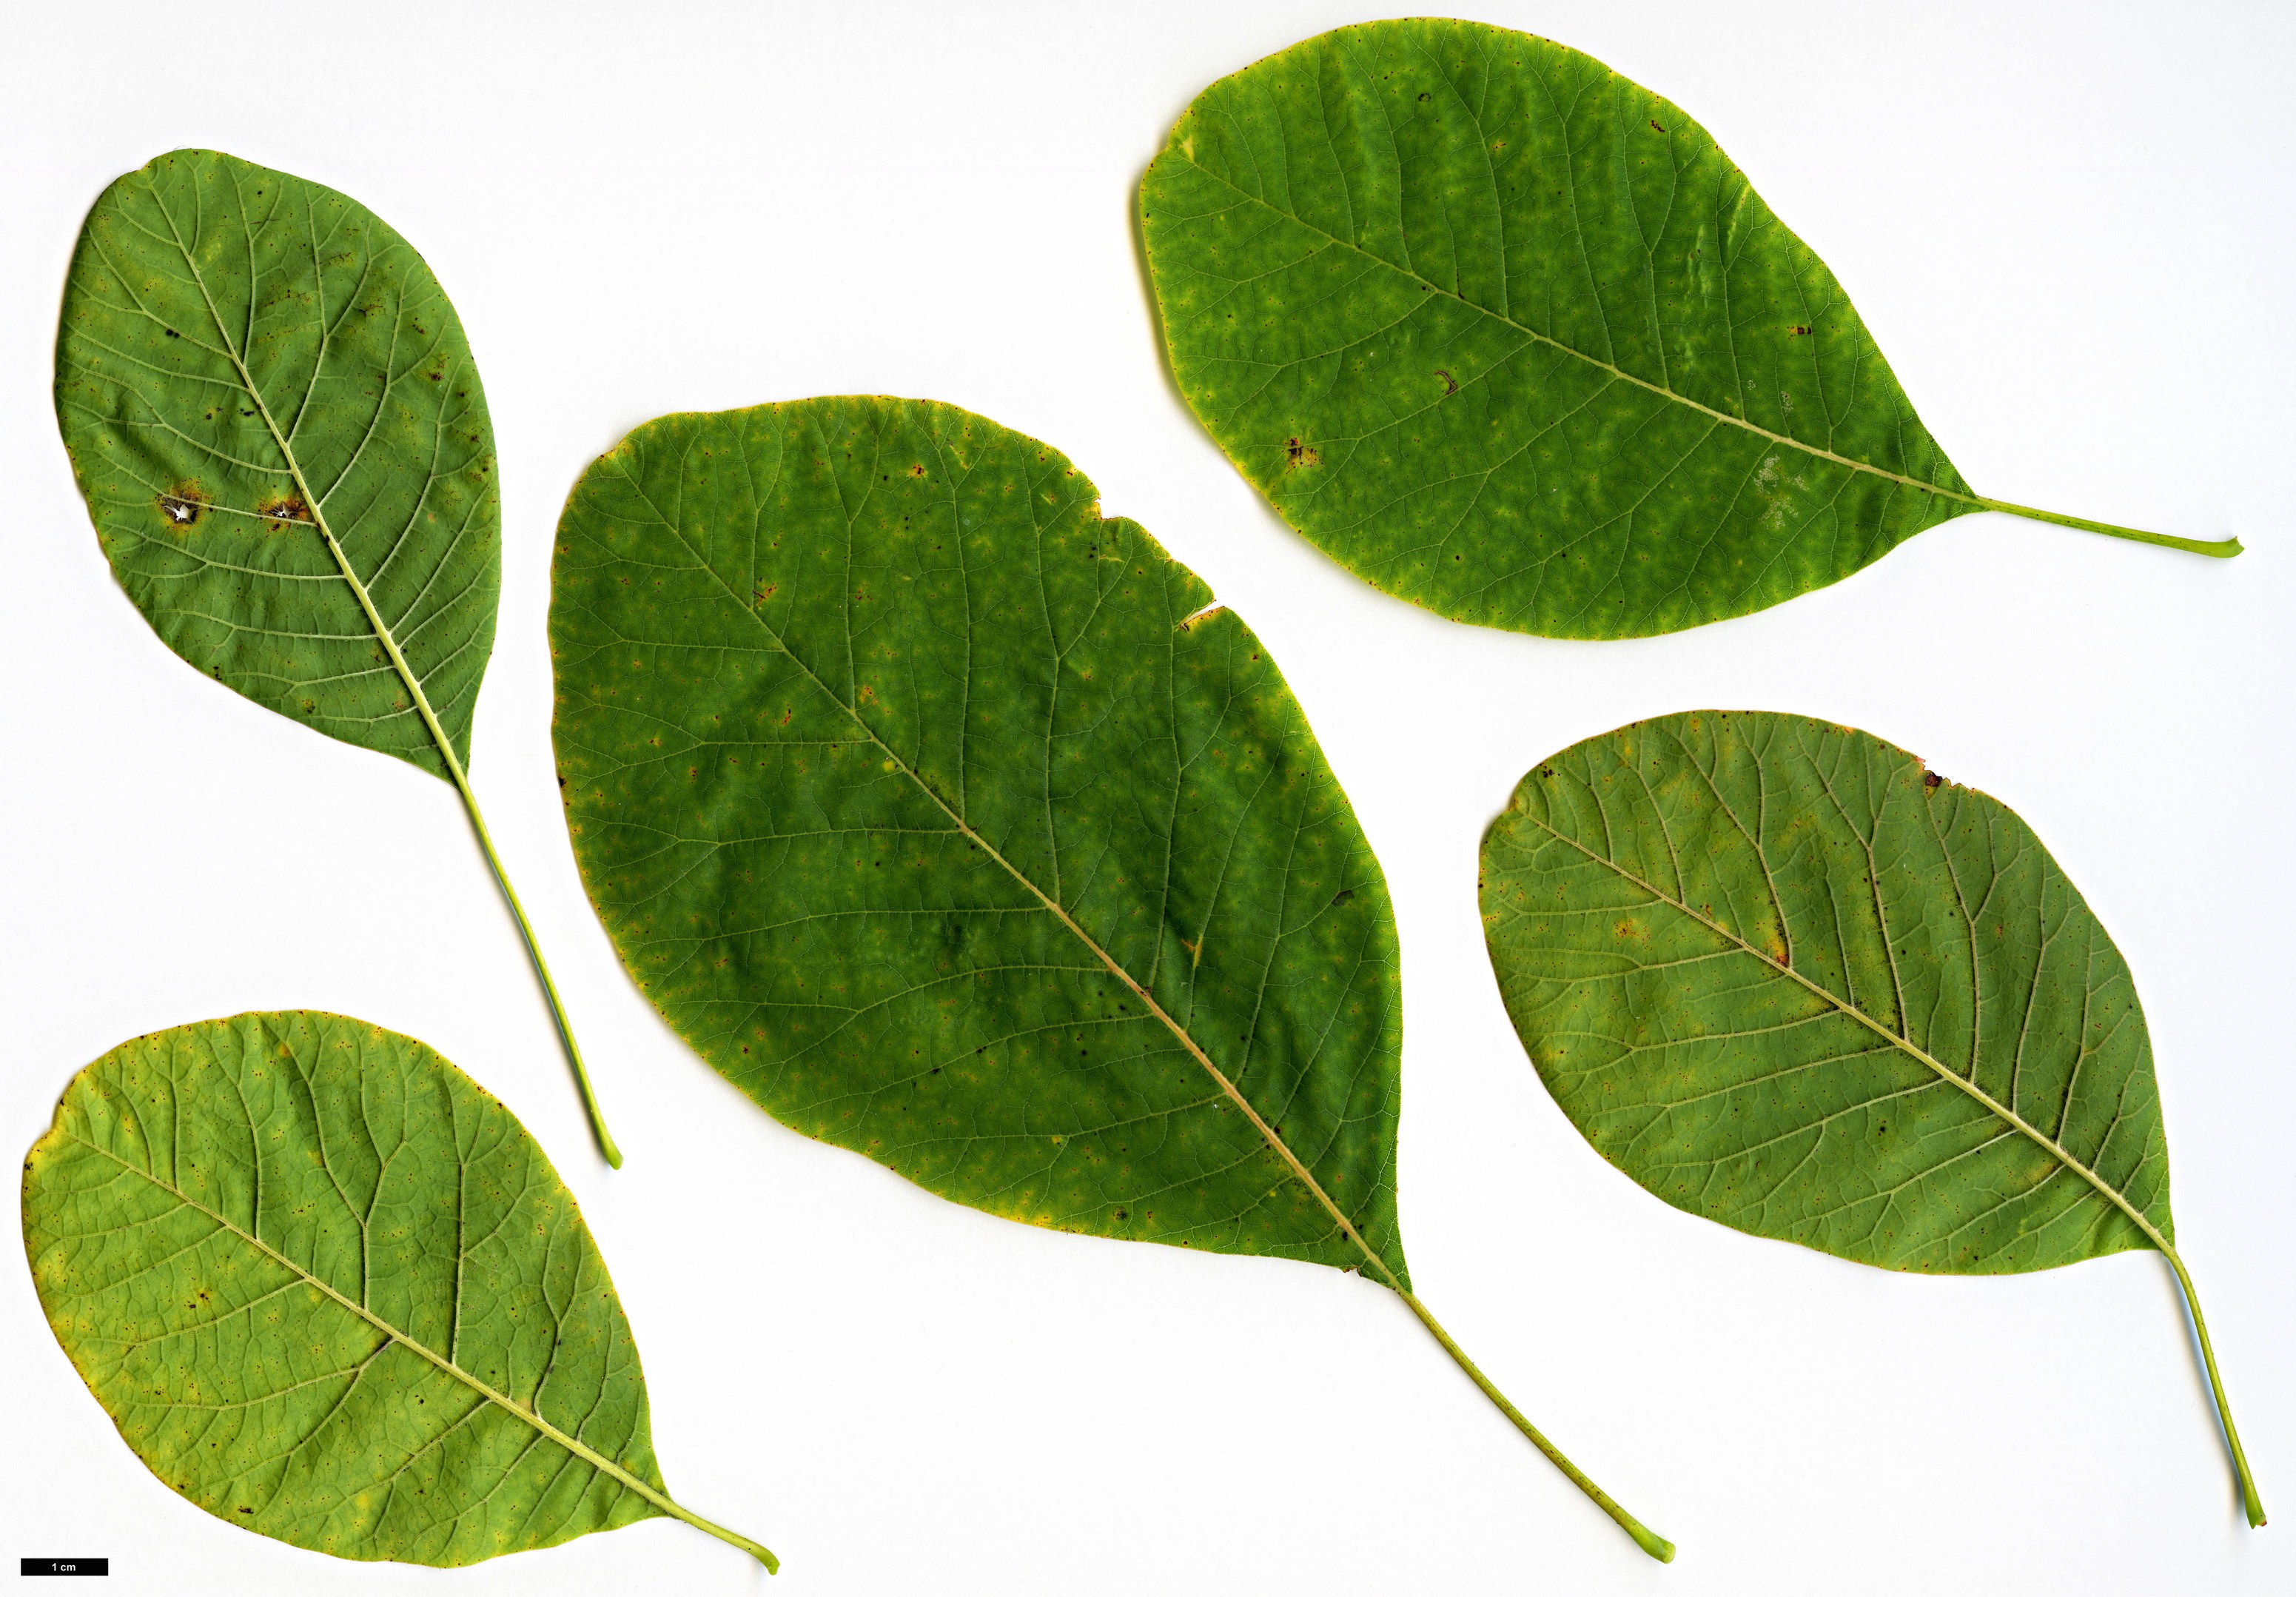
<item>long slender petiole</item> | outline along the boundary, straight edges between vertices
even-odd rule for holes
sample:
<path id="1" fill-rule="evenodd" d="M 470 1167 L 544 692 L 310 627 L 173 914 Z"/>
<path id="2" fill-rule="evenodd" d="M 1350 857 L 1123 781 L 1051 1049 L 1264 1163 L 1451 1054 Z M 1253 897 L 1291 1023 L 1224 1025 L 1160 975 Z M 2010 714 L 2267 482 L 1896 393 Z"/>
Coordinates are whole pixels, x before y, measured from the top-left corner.
<path id="1" fill-rule="evenodd" d="M 2231 1412 L 2205 1322 L 2191 1278 L 2175 1249 L 2164 1245 L 2161 1248 L 2175 1273 L 2194 1326 L 2212 1396 L 2233 1460 L 2245 1518 L 2251 1527 L 2261 1527 L 2267 1520 Z"/>
<path id="2" fill-rule="evenodd" d="M 1494 1404 L 1556 1467 L 1636 1541 L 1645 1552 L 1660 1562 L 1672 1562 L 1677 1552 L 1674 1543 L 1649 1528 L 1614 1500 L 1552 1444 L 1479 1368 L 1416 1297 L 1398 1287 L 1398 1293 L 1424 1326 Z"/>
<path id="3" fill-rule="evenodd" d="M 748 1553 L 763 1565 L 768 1574 L 778 1574 L 779 1560 L 772 1552 L 760 1544 L 686 1510 L 673 1501 L 664 1498 L 661 1502 L 674 1517 Z"/>
<path id="4" fill-rule="evenodd" d="M 2202 540 L 2132 529 L 1972 495 L 1965 498 L 1988 509 L 2117 538 L 2169 547 L 2216 558 L 2231 558 L 2244 552 L 2239 539 Z"/>
<path id="5" fill-rule="evenodd" d="M 449 742 L 439 743 L 488 862 L 515 920 L 534 969 L 541 984 L 601 1152 L 611 1168 L 620 1169 L 624 1160 L 607 1126 L 560 995 L 523 908 L 496 853 L 489 831 L 462 767 Z"/>

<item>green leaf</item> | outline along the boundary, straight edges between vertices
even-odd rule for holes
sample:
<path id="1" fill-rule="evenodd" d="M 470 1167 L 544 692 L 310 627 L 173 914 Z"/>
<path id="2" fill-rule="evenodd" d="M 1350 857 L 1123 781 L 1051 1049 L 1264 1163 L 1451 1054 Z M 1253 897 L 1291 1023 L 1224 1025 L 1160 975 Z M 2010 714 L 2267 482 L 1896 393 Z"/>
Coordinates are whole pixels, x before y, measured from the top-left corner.
<path id="1" fill-rule="evenodd" d="M 1250 630 L 1133 522 L 1101 519 L 1094 485 L 1054 449 L 949 406 L 886 399 L 826 399 L 648 423 L 584 473 L 561 521 L 550 631 L 558 681 L 555 739 L 574 847 L 586 887 L 626 966 L 676 1032 L 783 1124 L 865 1155 L 944 1198 L 1058 1230 L 1360 1269 L 1396 1290 L 1472 1373 L 1411 1291 L 1395 1210 L 1400 1018 L 1396 931 L 1382 872 L 1281 673 Z M 1651 1551 L 1672 1551 L 1599 1493 L 1483 1381 L 1511 1418 Z"/>
<path id="2" fill-rule="evenodd" d="M 343 1557 L 456 1567 L 667 1514 L 696 1525 L 775 1567 L 771 1552 L 685 1510 L 668 1497 L 652 1446 L 645 1389 L 630 1330 L 590 1232 L 544 1152 L 506 1108 L 422 1042 L 337 1015 L 265 1012 L 176 1027 L 126 1043 L 78 1073 L 25 1165 L 23 1233 L 40 1302 L 61 1344 L 133 1450 L 161 1480 L 218 1519 L 296 1545 Z"/>
<path id="3" fill-rule="evenodd" d="M 2030 828 L 1997 800 L 1925 772 L 1919 759 L 1862 732 L 1778 714 L 1702 712 L 1638 723 L 1571 746 L 1529 772 L 1484 842 L 1480 888 L 1488 948 L 1510 1016 L 1555 1101 L 1603 1157 L 1668 1203 L 1740 1230 L 1890 1269 L 1974 1275 L 2032 1271 L 2148 1246 L 2167 1255 L 2190 1305 L 2251 1525 L 2264 1521 L 2188 1276 L 2173 1246 L 2168 1161 L 2149 1037 L 2129 972 L 2104 929 Z"/>
<path id="4" fill-rule="evenodd" d="M 1143 180 L 1141 224 L 1168 355 L 1180 391 L 1218 444 L 1291 525 L 1375 587 L 1458 620 L 1557 637 L 1599 638 L 1662 633 L 1758 610 L 1850 575 L 1919 531 L 1957 515 L 1992 508 L 2205 554 L 2232 556 L 2240 547 L 2148 534 L 2009 505 L 1974 494 L 1931 439 L 1834 276 L 1769 210 L 1707 133 L 1671 103 L 1562 45 L 1479 23 L 1414 19 L 1346 28 L 1309 39 L 1211 86 L 1184 114 Z"/>
<path id="5" fill-rule="evenodd" d="M 603 1151 L 619 1165 L 557 993 L 465 778 L 472 714 L 495 634 L 501 523 L 493 434 L 474 361 L 455 310 L 422 257 L 380 218 L 336 191 L 217 152 L 183 149 L 116 180 L 85 223 L 67 282 L 57 351 L 56 406 L 64 440 L 107 558 L 132 600 L 171 650 L 234 691 L 332 737 L 405 760 L 455 785 L 541 979 Z"/>

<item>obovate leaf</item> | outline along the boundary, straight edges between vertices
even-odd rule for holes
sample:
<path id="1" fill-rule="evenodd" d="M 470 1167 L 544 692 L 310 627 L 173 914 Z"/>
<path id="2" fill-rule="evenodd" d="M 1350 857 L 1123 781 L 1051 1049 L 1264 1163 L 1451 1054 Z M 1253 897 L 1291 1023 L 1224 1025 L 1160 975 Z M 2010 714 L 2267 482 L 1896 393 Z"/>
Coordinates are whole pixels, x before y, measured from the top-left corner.
<path id="1" fill-rule="evenodd" d="M 500 522 L 493 435 L 475 363 L 455 310 L 422 259 L 380 218 L 336 191 L 217 152 L 183 149 L 119 178 L 102 193 L 86 220 L 68 276 L 57 352 L 55 399 L 64 440 L 105 554 L 130 597 L 171 650 L 234 691 L 340 740 L 396 756 L 453 783 L 525 942 L 605 1157 L 619 1165 L 549 970 L 494 847 L 465 774 L 474 704 L 493 642 L 499 582 Z"/>
<path id="2" fill-rule="evenodd" d="M 1994 509 L 2218 556 L 2240 550 L 2013 506 L 1974 492 L 1928 434 L 1833 274 L 1768 209 L 1704 130 L 1671 103 L 1554 42 L 1476 23 L 1422 19 L 1348 27 L 1306 41 L 1211 86 L 1182 116 L 1142 185 L 1142 228 L 1170 361 L 1181 392 L 1222 449 L 1292 526 L 1375 587 L 1458 620 L 1556 637 L 1604 638 L 1667 632 L 1760 609 L 1849 576 L 1921 531 L 1971 511 Z"/>
<path id="3" fill-rule="evenodd" d="M 346 1558 L 457 1566 L 668 1514 L 775 1565 L 767 1549 L 693 1515 L 669 1498 L 652 1451 L 645 1387 L 629 1329 L 590 1232 L 542 1149 L 504 1107 L 421 1041 L 337 1015 L 265 1012 L 176 1027 L 123 1044 L 78 1074 L 26 1162 L 22 1210 L 27 1250 L 44 1312 L 73 1363 L 139 1458 L 166 1484 L 219 1519 L 292 1544 Z"/>
<path id="4" fill-rule="evenodd" d="M 1283 678 L 1250 630 L 1133 522 L 1101 519 L 1093 484 L 1054 449 L 947 405 L 881 399 L 826 399 L 647 423 L 583 473 L 562 517 L 551 608 L 562 789 L 584 882 L 626 966 L 676 1031 L 785 1124 L 865 1155 L 934 1192 L 996 1214 L 1065 1231 L 1302 1260 L 1364 1272 L 1397 1292 L 1513 1421 L 1656 1557 L 1672 1552 L 1577 1470 L 1480 1374 L 1413 1294 L 1396 1220 L 1395 1144 L 1400 1028 L 1395 925 L 1381 870 Z"/>
<path id="5" fill-rule="evenodd" d="M 2127 965 L 2094 914 L 2029 827 L 1999 801 L 1925 771 L 1919 759 L 1862 732 L 1780 714 L 1700 712 L 1643 722 L 1573 745 L 1529 772 L 1483 844 L 1480 893 L 1489 951 L 1509 1013 L 1539 1074 L 1566 1115 L 1603 1157 L 1669 1204 L 1737 1229 L 1890 1269 L 1974 1275 L 2041 1270 L 2136 1247 L 2163 1253 L 2185 1292 L 2251 1526 L 2265 1522 L 2189 1276 L 2173 1245 L 2168 1160 L 2149 1036 Z"/>

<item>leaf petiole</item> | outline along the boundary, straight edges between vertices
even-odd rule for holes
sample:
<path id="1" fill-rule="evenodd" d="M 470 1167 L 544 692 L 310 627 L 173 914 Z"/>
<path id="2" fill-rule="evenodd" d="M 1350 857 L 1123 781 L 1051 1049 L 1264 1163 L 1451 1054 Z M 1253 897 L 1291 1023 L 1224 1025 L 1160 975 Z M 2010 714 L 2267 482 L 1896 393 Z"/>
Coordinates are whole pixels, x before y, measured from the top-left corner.
<path id="1" fill-rule="evenodd" d="M 2267 1519 L 2234 1424 L 2205 1322 L 2191 1278 L 2175 1248 L 2161 1243 L 2161 1249 L 2174 1272 L 2191 1317 L 2213 1398 L 2233 1459 L 2247 1523 L 2251 1528 L 2264 1527 Z"/>
<path id="2" fill-rule="evenodd" d="M 1675 1544 L 1641 1523 L 1581 1470 L 1551 1443 L 1478 1367 L 1421 1301 L 1411 1292 L 1397 1288 L 1399 1296 L 1425 1327 L 1492 1403 L 1538 1447 L 1539 1451 L 1632 1537 L 1645 1552 L 1661 1563 L 1672 1562 L 1677 1553 Z"/>
<path id="3" fill-rule="evenodd" d="M 439 744 L 493 875 L 514 918 L 532 965 L 545 993 L 603 1157 L 612 1169 L 621 1168 L 624 1159 L 608 1128 L 559 993 L 521 901 L 497 855 L 488 827 L 463 769 L 450 745 L 442 738 Z"/>
<path id="4" fill-rule="evenodd" d="M 2237 537 L 2218 540 L 2202 540 L 2147 531 L 2076 517 L 1973 495 L 1967 496 L 1970 501 L 1992 510 L 2125 539 L 2172 548 L 2215 558 L 2229 559 L 2244 552 Z"/>
<path id="5" fill-rule="evenodd" d="M 686 1510 L 664 1495 L 656 1503 L 676 1518 L 748 1553 L 762 1564 L 768 1574 L 778 1574 L 779 1560 L 766 1547 Z"/>

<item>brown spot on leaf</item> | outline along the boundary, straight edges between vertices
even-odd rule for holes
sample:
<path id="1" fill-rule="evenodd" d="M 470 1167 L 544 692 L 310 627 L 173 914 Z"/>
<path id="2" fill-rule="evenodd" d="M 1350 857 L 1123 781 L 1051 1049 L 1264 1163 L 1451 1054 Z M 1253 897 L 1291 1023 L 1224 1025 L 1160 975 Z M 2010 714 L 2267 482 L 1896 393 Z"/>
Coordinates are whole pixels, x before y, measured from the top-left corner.
<path id="1" fill-rule="evenodd" d="M 186 481 L 176 484 L 158 495 L 155 502 L 170 530 L 181 531 L 187 530 L 197 523 L 209 501 L 201 486 L 195 481 Z"/>
<path id="2" fill-rule="evenodd" d="M 1445 383 L 1445 393 L 1447 397 L 1458 391 L 1460 384 L 1447 369 L 1438 368 L 1434 374 Z"/>
<path id="3" fill-rule="evenodd" d="M 1285 452 L 1287 466 L 1294 469 L 1319 465 L 1321 461 L 1320 451 L 1313 446 L 1303 443 L 1300 438 L 1288 439 Z"/>
<path id="4" fill-rule="evenodd" d="M 298 494 L 268 498 L 258 504 L 257 513 L 266 523 L 273 527 L 299 524 L 313 524 L 308 507 Z"/>

